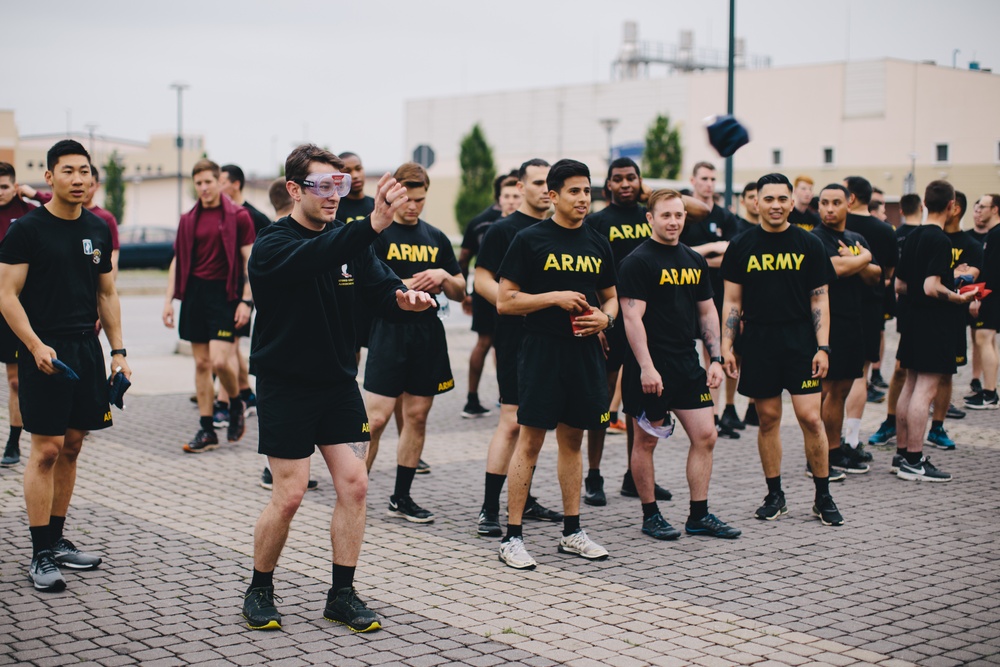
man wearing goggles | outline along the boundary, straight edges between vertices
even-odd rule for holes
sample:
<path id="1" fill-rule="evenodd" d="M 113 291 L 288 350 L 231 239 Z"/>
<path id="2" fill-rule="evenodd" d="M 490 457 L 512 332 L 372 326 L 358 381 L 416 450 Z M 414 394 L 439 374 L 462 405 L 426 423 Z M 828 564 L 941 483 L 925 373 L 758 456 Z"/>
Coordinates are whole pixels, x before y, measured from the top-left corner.
<path id="1" fill-rule="evenodd" d="M 339 173 L 320 173 L 310 174 L 305 178 L 294 179 L 293 182 L 297 183 L 317 197 L 324 199 L 332 197 L 335 192 L 340 198 L 346 197 L 351 192 L 351 174 Z"/>

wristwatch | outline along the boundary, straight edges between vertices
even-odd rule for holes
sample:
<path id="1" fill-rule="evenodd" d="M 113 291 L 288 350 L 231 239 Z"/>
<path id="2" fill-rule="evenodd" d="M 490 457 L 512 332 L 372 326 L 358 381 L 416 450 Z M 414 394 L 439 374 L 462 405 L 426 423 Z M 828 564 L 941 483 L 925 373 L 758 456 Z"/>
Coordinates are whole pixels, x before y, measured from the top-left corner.
<path id="1" fill-rule="evenodd" d="M 817 347 L 817 350 L 825 352 L 828 356 L 831 354 L 831 347 L 828 345 L 822 345 Z"/>
<path id="2" fill-rule="evenodd" d="M 607 315 L 608 319 L 608 324 L 606 328 L 606 330 L 610 330 L 614 328 L 616 320 L 614 317 L 609 314 L 605 313 Z"/>
<path id="3" fill-rule="evenodd" d="M 248 306 L 252 309 L 254 308 L 254 300 L 244 299 L 240 301 L 242 302 L 242 303 Z"/>
<path id="4" fill-rule="evenodd" d="M 724 357 L 720 356 L 716 357 L 710 357 L 710 362 L 716 362 L 720 364 L 720 365 L 724 365 L 725 362 Z"/>
<path id="5" fill-rule="evenodd" d="M 127 356 L 127 352 L 125 348 L 119 349 L 112 349 L 110 352 L 110 356 L 113 357 L 119 355 L 125 357 Z"/>

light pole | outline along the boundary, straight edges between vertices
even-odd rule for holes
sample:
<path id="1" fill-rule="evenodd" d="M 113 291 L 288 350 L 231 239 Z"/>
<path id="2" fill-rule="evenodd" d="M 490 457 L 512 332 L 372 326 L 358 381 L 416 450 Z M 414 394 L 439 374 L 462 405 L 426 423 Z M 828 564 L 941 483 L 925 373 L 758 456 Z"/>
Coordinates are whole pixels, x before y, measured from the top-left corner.
<path id="1" fill-rule="evenodd" d="M 183 150 L 182 121 L 182 92 L 191 86 L 180 83 L 174 83 L 169 86 L 177 92 L 177 135 L 176 139 L 177 155 L 177 215 L 179 220 L 182 213 L 183 166 L 182 165 Z"/>
<path id="2" fill-rule="evenodd" d="M 613 132 L 620 120 L 616 118 L 605 118 L 598 121 L 604 128 L 607 134 L 608 148 L 608 160 L 609 166 L 613 159 L 613 145 L 612 138 Z"/>
<path id="3" fill-rule="evenodd" d="M 727 114 L 732 116 L 734 111 L 734 85 L 735 63 L 735 0 L 729 0 L 729 38 L 727 96 Z M 726 158 L 725 191 L 725 205 L 727 209 L 731 208 L 733 193 L 733 159 L 730 155 Z"/>
<path id="4" fill-rule="evenodd" d="M 95 159 L 94 156 L 94 133 L 99 124 L 93 123 L 89 123 L 85 124 L 86 129 L 87 128 L 89 136 L 89 143 L 88 150 L 91 155 L 91 160 Z"/>

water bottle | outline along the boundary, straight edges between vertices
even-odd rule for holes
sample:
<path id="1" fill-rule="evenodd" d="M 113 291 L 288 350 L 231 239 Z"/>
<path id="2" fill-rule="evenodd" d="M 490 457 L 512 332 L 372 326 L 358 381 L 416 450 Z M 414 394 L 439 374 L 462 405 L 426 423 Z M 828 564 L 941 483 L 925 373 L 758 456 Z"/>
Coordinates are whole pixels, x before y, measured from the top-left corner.
<path id="1" fill-rule="evenodd" d="M 444 320 L 450 316 L 450 309 L 449 300 L 443 292 L 435 295 L 435 298 L 438 303 L 438 315 L 439 319 Z"/>

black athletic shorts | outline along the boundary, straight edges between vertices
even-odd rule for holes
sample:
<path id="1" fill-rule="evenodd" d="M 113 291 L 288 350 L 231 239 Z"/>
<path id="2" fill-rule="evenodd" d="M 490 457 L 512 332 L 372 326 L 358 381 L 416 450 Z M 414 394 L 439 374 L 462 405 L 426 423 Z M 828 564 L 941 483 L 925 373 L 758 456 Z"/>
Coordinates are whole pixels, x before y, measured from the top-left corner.
<path id="1" fill-rule="evenodd" d="M 623 367 L 627 349 L 629 344 L 627 338 L 623 322 L 617 322 L 615 327 L 609 331 L 605 330 L 605 335 L 608 345 L 607 355 L 605 361 L 606 374 L 616 373 Z"/>
<path id="2" fill-rule="evenodd" d="M 967 313 L 960 313 L 956 315 L 955 328 L 955 362 L 957 367 L 965 366 L 968 362 L 968 329 L 966 325 L 967 317 Z"/>
<path id="3" fill-rule="evenodd" d="M 191 277 L 187 284 L 185 296 L 182 302 L 179 321 L 179 334 L 181 339 L 194 343 L 207 343 L 212 340 L 232 342 L 235 335 L 235 312 L 241 300 L 227 301 L 226 281 L 207 281 Z"/>
<path id="4" fill-rule="evenodd" d="M 863 349 L 865 361 L 874 363 L 880 361 L 881 335 L 885 325 L 884 308 L 881 301 L 866 300 L 862 304 L 862 319 Z"/>
<path id="5" fill-rule="evenodd" d="M 770 398 L 779 396 L 784 389 L 795 395 L 821 392 L 820 379 L 812 377 L 812 361 L 817 349 L 815 334 L 810 322 L 795 322 L 771 325 L 745 324 L 742 343 L 743 353 L 738 389 L 739 393 L 750 398 Z"/>
<path id="6" fill-rule="evenodd" d="M 20 341 L 7 324 L 6 319 L 0 316 L 0 362 L 7 364 L 16 364 L 18 361 L 18 350 L 20 346 Z"/>
<path id="7" fill-rule="evenodd" d="M 519 405 L 518 380 L 518 357 L 523 335 L 523 330 L 518 328 L 515 333 L 506 329 L 499 329 L 493 341 L 496 357 L 497 379 L 500 404 Z"/>
<path id="8" fill-rule="evenodd" d="M 631 354 L 625 362 L 622 377 L 622 390 L 623 412 L 637 418 L 645 413 L 648 420 L 652 422 L 665 418 L 668 412 L 675 410 L 690 410 L 714 406 L 707 383 L 706 370 L 700 366 L 698 353 L 693 349 L 682 354 L 664 356 L 654 360 L 654 365 L 661 376 L 663 383 L 663 391 L 661 395 L 643 393 L 641 383 L 641 373 L 638 363 Z"/>
<path id="9" fill-rule="evenodd" d="M 518 424 L 525 426 L 552 430 L 560 423 L 579 429 L 592 429 L 607 428 L 610 420 L 608 388 L 603 355 L 598 337 L 594 335 L 581 338 L 558 337 L 525 332 L 518 360 L 519 391 Z"/>
<path id="10" fill-rule="evenodd" d="M 981 301 L 979 315 L 973 328 L 986 329 L 1000 331 L 1000 296 L 991 294 Z"/>
<path id="11" fill-rule="evenodd" d="M 257 378 L 259 441 L 258 450 L 260 454 L 285 459 L 303 459 L 311 456 L 316 446 L 370 441 L 370 431 L 365 406 L 356 381 L 322 387 L 304 386 L 283 381 L 274 381 L 265 375 Z"/>
<path id="12" fill-rule="evenodd" d="M 365 390 L 382 396 L 397 397 L 404 393 L 420 396 L 433 396 L 452 390 L 455 384 L 449 361 L 447 342 L 442 321 L 435 316 L 411 323 L 393 323 L 377 317 L 373 322 L 369 342 L 364 381 Z"/>
<path id="13" fill-rule="evenodd" d="M 915 312 L 911 311 L 911 320 L 900 339 L 897 357 L 902 368 L 918 372 L 950 375 L 957 372 L 956 359 L 956 338 L 954 320 L 946 316 L 924 316 L 922 311 Z"/>
<path id="14" fill-rule="evenodd" d="M 854 379 L 862 377 L 865 358 L 863 326 L 860 319 L 843 319 L 835 316 L 831 321 L 830 340 L 831 353 L 829 357 L 829 368 L 826 378 L 832 381 Z"/>
<path id="15" fill-rule="evenodd" d="M 44 343 L 55 350 L 57 358 L 68 366 L 79 376 L 79 380 L 68 380 L 63 374 L 47 375 L 38 369 L 33 357 L 23 344 L 19 349 L 18 379 L 20 408 L 25 430 L 33 434 L 49 436 L 62 436 L 68 428 L 83 431 L 99 430 L 112 426 L 112 418 L 109 401 L 108 370 L 100 343 L 95 332 L 91 330 L 72 337 L 41 337 Z"/>
<path id="16" fill-rule="evenodd" d="M 471 295 L 472 301 L 472 323 L 471 330 L 477 333 L 492 336 L 496 327 L 497 314 L 495 306 L 476 292 Z"/>

